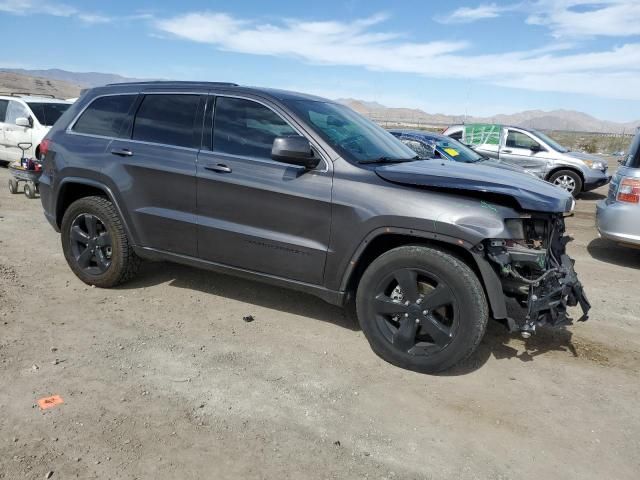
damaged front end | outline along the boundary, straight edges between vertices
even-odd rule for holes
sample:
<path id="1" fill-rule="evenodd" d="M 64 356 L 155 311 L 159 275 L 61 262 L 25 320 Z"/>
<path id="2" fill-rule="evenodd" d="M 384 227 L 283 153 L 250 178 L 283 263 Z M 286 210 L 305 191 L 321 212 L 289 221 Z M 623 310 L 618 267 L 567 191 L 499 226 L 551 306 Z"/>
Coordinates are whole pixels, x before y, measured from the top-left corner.
<path id="1" fill-rule="evenodd" d="M 522 318 L 507 317 L 510 331 L 519 331 L 526 338 L 540 325 L 561 326 L 571 324 L 572 320 L 568 315 L 567 308 L 579 305 L 582 310 L 582 316 L 578 321 L 587 321 L 590 304 L 574 269 L 574 262 L 566 253 L 566 245 L 572 239 L 566 235 L 563 214 L 529 214 L 525 218 L 509 219 L 504 222 L 510 234 L 510 239 L 489 239 L 476 246 L 478 253 L 483 252 L 499 276 L 504 294 L 515 299 L 524 311 Z"/>

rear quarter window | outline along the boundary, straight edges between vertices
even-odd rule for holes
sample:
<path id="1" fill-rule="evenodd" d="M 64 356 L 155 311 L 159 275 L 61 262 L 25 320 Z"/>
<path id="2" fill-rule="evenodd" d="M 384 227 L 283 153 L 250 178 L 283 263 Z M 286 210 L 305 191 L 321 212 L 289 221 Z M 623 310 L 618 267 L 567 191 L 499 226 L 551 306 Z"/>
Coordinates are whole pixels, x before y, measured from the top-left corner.
<path id="1" fill-rule="evenodd" d="M 101 97 L 97 98 L 88 106 L 75 123 L 72 129 L 75 132 L 85 134 L 110 137 L 119 137 L 122 131 L 122 127 L 133 104 L 137 97 L 136 93 L 127 95 L 116 95 Z"/>
<path id="2" fill-rule="evenodd" d="M 631 145 L 626 159 L 624 163 L 625 167 L 636 168 L 640 168 L 640 129 L 634 138 Z"/>

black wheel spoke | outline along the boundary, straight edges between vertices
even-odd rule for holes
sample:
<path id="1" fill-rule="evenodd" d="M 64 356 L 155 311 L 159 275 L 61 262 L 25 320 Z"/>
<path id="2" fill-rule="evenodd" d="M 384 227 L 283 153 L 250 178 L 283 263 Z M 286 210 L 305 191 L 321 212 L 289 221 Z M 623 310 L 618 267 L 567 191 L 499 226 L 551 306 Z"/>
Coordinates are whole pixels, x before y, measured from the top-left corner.
<path id="1" fill-rule="evenodd" d="M 74 225 L 71 230 L 71 238 L 76 241 L 86 245 L 89 243 L 89 237 L 78 225 Z"/>
<path id="2" fill-rule="evenodd" d="M 419 295 L 417 278 L 417 274 L 415 271 L 408 269 L 402 269 L 395 272 L 394 277 L 398 283 L 402 291 L 403 296 L 406 301 L 414 302 L 418 299 Z"/>
<path id="3" fill-rule="evenodd" d="M 86 214 L 84 217 L 85 223 L 89 237 L 94 238 L 97 236 L 97 219 L 96 217 L 92 215 Z"/>
<path id="4" fill-rule="evenodd" d="M 109 266 L 109 262 L 107 258 L 105 256 L 101 249 L 97 249 L 95 253 L 96 260 L 98 265 L 98 267 L 101 271 L 105 271 Z"/>
<path id="5" fill-rule="evenodd" d="M 422 320 L 421 325 L 422 329 L 428 333 L 436 344 L 443 347 L 451 341 L 451 330 L 445 325 L 438 321 L 438 320 L 433 314 L 429 314 Z"/>
<path id="6" fill-rule="evenodd" d="M 440 307 L 451 304 L 453 301 L 453 296 L 451 290 L 443 284 L 438 284 L 437 287 L 425 295 L 425 296 L 422 300 L 422 305 L 428 310 L 435 310 Z"/>
<path id="7" fill-rule="evenodd" d="M 392 335 L 392 342 L 396 347 L 405 352 L 407 352 L 416 345 L 416 335 L 418 324 L 413 318 L 407 318 L 401 321 L 400 328 Z"/>
<path id="8" fill-rule="evenodd" d="M 375 300 L 375 308 L 378 314 L 385 315 L 394 315 L 408 312 L 408 307 L 403 303 L 395 301 L 388 297 L 383 295 L 378 295 Z"/>
<path id="9" fill-rule="evenodd" d="M 77 258 L 78 265 L 82 268 L 86 268 L 89 267 L 91 260 L 92 259 L 94 254 L 93 253 L 90 248 L 85 248 L 80 254 Z"/>
<path id="10" fill-rule="evenodd" d="M 96 245 L 100 247 L 106 247 L 111 246 L 111 237 L 107 232 L 103 232 L 97 237 L 96 241 Z"/>

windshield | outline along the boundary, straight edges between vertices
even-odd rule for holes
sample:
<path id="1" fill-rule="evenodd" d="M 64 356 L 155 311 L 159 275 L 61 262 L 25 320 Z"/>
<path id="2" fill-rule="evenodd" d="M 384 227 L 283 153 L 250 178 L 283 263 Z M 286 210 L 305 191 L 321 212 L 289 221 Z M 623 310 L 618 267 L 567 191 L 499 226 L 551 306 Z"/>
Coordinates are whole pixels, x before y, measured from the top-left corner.
<path id="1" fill-rule="evenodd" d="M 313 126 L 320 136 L 348 160 L 359 162 L 386 161 L 408 161 L 416 158 L 416 154 L 388 132 L 344 105 L 320 101 L 300 100 L 286 102 L 294 111 Z"/>
<path id="2" fill-rule="evenodd" d="M 484 160 L 484 157 L 483 157 L 475 151 L 454 139 L 436 140 L 436 145 L 439 150 L 444 152 L 449 157 L 456 162 L 473 163 Z"/>
<path id="3" fill-rule="evenodd" d="M 29 107 L 30 107 L 40 124 L 46 126 L 52 126 L 58 119 L 70 106 L 70 104 L 64 103 L 54 103 L 50 102 L 44 103 L 28 102 Z"/>
<path id="4" fill-rule="evenodd" d="M 561 145 L 557 142 L 548 136 L 541 132 L 532 130 L 531 132 L 533 133 L 554 150 L 559 151 L 557 152 L 564 153 L 569 152 L 569 149 Z"/>

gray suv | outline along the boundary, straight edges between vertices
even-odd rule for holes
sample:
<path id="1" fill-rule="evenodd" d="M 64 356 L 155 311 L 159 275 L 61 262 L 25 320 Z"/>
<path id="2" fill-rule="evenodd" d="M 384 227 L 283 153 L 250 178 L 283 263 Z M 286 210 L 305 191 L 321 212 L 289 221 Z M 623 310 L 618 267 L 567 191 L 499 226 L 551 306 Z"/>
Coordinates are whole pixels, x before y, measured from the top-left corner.
<path id="1" fill-rule="evenodd" d="M 571 151 L 543 133 L 535 130 L 520 127 L 491 124 L 469 124 L 451 126 L 443 134 L 467 144 L 483 155 L 517 165 L 543 179 L 568 191 L 577 197 L 580 193 L 593 190 L 608 183 L 611 179 L 607 172 L 608 164 L 605 159 L 591 154 Z"/>
<path id="2" fill-rule="evenodd" d="M 89 90 L 61 117 L 40 146 L 43 171 L 39 186 L 46 218 L 61 235 L 62 249 L 71 269 L 84 283 L 111 288 L 133 277 L 142 259 L 166 260 L 246 277 L 307 292 L 339 306 L 354 298 L 359 324 L 376 354 L 395 365 L 423 372 L 436 372 L 450 368 L 471 355 L 483 337 L 489 316 L 503 321 L 511 330 L 530 335 L 539 324 L 564 325 L 570 322 L 566 308 L 580 304 L 586 317 L 589 306 L 565 249 L 564 218 L 575 205 L 571 195 L 536 178 L 506 171 L 415 159 L 415 153 L 384 130 L 342 105 L 320 98 L 283 91 L 242 87 L 229 83 L 155 82 L 112 85 Z M 520 307 L 522 315 L 512 318 L 507 315 L 507 299 Z"/>

